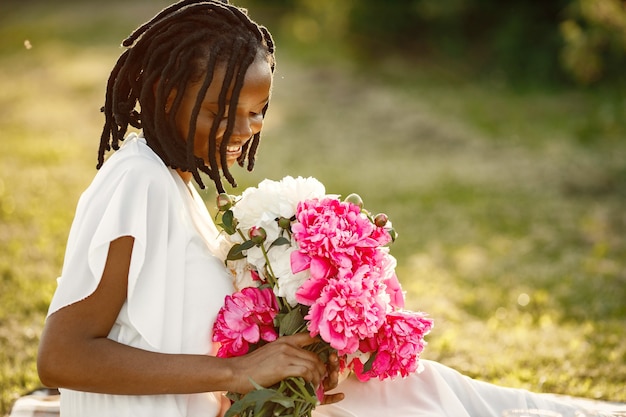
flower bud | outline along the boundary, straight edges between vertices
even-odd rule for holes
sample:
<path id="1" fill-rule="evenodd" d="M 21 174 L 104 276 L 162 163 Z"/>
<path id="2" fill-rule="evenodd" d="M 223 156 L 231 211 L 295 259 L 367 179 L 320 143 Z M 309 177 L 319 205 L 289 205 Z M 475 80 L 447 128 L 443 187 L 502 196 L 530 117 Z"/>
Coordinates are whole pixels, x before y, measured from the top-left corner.
<path id="1" fill-rule="evenodd" d="M 289 218 L 281 217 L 278 220 L 278 224 L 281 229 L 285 229 L 285 230 L 289 228 L 291 224 L 291 220 Z"/>
<path id="2" fill-rule="evenodd" d="M 262 227 L 252 226 L 249 231 L 248 234 L 250 238 L 251 241 L 258 245 L 262 244 L 266 239 L 267 235 L 266 231 Z"/>
<path id="3" fill-rule="evenodd" d="M 378 213 L 374 218 L 374 224 L 378 227 L 383 227 L 387 224 L 388 220 L 388 216 L 387 215 L 383 213 Z"/>
<path id="4" fill-rule="evenodd" d="M 347 196 L 344 201 L 347 202 L 354 204 L 362 208 L 364 204 L 362 199 L 358 194 L 354 193 L 352 193 Z"/>
<path id="5" fill-rule="evenodd" d="M 224 212 L 228 210 L 232 207 L 233 204 L 231 196 L 226 193 L 220 193 L 217 197 L 216 201 L 217 207 L 220 212 Z"/>

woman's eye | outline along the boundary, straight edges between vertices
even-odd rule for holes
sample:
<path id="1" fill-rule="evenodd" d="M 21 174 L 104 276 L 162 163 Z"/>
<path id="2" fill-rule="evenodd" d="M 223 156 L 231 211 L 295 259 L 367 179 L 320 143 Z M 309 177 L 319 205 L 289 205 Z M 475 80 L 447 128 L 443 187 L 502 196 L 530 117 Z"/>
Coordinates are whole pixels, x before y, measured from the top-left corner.
<path id="1" fill-rule="evenodd" d="M 209 113 L 212 119 L 213 118 L 215 120 L 219 119 L 218 118 L 216 113 L 211 111 Z M 228 116 L 225 114 L 218 120 L 221 122 L 227 120 Z"/>

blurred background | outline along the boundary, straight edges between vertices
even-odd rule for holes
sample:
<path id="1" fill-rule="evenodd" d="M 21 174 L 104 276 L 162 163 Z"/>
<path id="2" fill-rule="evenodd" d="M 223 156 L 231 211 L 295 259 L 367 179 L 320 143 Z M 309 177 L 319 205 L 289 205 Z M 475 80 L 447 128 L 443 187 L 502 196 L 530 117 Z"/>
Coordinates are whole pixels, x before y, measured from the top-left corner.
<path id="1" fill-rule="evenodd" d="M 278 46 L 274 91 L 255 172 L 235 171 L 239 192 L 265 178 L 279 179 L 286 175 L 316 176 L 332 194 L 360 193 L 369 209 L 388 214 L 400 235 L 392 250 L 411 309 L 429 311 L 436 323 L 424 355 L 482 380 L 539 391 L 626 402 L 626 83 L 626 4 L 621 0 L 386 0 L 252 0 L 237 2 L 271 30 Z M 6 415 L 16 397 L 38 386 L 35 362 L 38 339 L 62 263 L 67 236 L 78 197 L 94 176 L 106 78 L 122 50 L 119 43 L 136 27 L 170 3 L 163 0 L 111 0 L 106 3 L 83 0 L 2 0 L 0 7 L 0 415 Z M 214 190 L 201 192 L 212 209 Z"/>

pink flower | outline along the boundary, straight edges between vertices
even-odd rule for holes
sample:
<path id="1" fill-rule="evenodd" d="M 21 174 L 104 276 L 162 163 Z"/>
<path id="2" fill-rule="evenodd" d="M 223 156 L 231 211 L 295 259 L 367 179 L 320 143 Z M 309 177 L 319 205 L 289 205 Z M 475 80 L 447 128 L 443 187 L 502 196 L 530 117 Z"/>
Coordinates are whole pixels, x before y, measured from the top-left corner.
<path id="1" fill-rule="evenodd" d="M 292 267 L 295 273 L 310 267 L 312 278 L 326 278 L 337 275 L 341 275 L 354 270 L 364 263 L 369 263 L 368 258 L 376 252 L 379 241 L 371 236 L 376 229 L 373 223 L 361 213 L 361 207 L 348 202 L 342 202 L 334 198 L 304 200 L 298 204 L 296 215 L 297 220 L 292 226 L 293 238 L 298 244 L 300 255 L 292 255 Z"/>
<path id="2" fill-rule="evenodd" d="M 304 282 L 296 292 L 296 299 L 298 303 L 309 306 L 313 305 L 320 297 L 327 284 L 329 283 L 329 279 L 323 278 L 310 278 Z"/>
<path id="3" fill-rule="evenodd" d="M 261 283 L 264 282 L 262 278 L 259 274 L 255 269 L 251 269 L 250 272 L 252 281 Z"/>
<path id="4" fill-rule="evenodd" d="M 309 269 L 311 276 L 315 279 L 325 279 L 336 273 L 336 270 L 328 259 L 317 257 L 313 258 L 305 253 L 297 250 L 291 253 L 290 258 L 290 263 L 292 271 L 295 274 Z"/>
<path id="5" fill-rule="evenodd" d="M 386 245 L 392 241 L 391 236 L 387 230 L 382 227 L 376 227 L 372 233 L 371 236 L 373 238 L 377 241 L 379 246 L 383 246 Z"/>
<path id="6" fill-rule="evenodd" d="M 405 302 L 404 293 L 398 279 L 396 274 L 393 272 L 392 276 L 384 280 L 386 287 L 386 291 L 390 298 L 390 305 L 395 308 L 399 309 L 404 308 Z"/>
<path id="7" fill-rule="evenodd" d="M 375 357 L 370 370 L 364 371 L 364 365 L 359 359 L 355 359 L 352 363 L 353 370 L 358 378 L 363 381 L 376 377 L 382 380 L 386 378 L 393 378 L 399 375 L 403 377 L 417 370 L 420 356 L 425 344 L 423 337 L 432 329 L 433 321 L 427 318 L 421 313 L 417 313 L 405 311 L 396 311 L 388 314 L 385 323 L 381 327 L 377 335 L 368 342 L 362 342 L 361 346 L 369 351 L 376 350 Z"/>
<path id="8" fill-rule="evenodd" d="M 369 266 L 363 265 L 357 271 L 354 276 L 328 280 L 327 285 L 322 288 L 320 296 L 311 307 L 305 319 L 310 321 L 308 328 L 312 336 L 320 335 L 322 339 L 338 350 L 339 355 L 354 353 L 359 348 L 359 344 L 362 339 L 373 337 L 384 322 L 386 306 L 382 296 L 382 287 L 374 280 L 368 279 Z"/>
<path id="9" fill-rule="evenodd" d="M 255 344 L 261 341 L 271 342 L 277 339 L 277 333 L 274 327 L 274 319 L 278 312 L 279 308 L 273 291 L 269 288 L 260 289 L 255 287 L 248 287 L 225 298 L 225 304 L 220 310 L 214 326 L 213 341 L 222 343 L 217 353 L 217 357 L 230 357 L 243 355 L 249 351 L 250 344 Z"/>

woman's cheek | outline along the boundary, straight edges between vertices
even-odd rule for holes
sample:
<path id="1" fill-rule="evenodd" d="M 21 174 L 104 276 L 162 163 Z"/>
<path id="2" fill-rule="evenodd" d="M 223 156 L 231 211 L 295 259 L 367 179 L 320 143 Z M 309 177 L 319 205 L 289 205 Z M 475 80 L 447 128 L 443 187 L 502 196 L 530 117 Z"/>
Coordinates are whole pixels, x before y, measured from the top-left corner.
<path id="1" fill-rule="evenodd" d="M 196 125 L 196 135 L 197 137 L 200 133 L 204 138 L 208 138 L 210 132 L 213 126 L 214 118 L 210 117 L 206 117 L 202 118 L 198 118 L 198 121 Z M 219 125 L 216 133 L 216 137 L 221 137 L 225 129 L 226 121 L 222 119 L 219 123 Z"/>
<path id="2" fill-rule="evenodd" d="M 261 131 L 263 127 L 264 123 L 264 117 L 261 115 L 257 115 L 252 121 L 252 129 L 254 133 L 255 134 Z"/>

